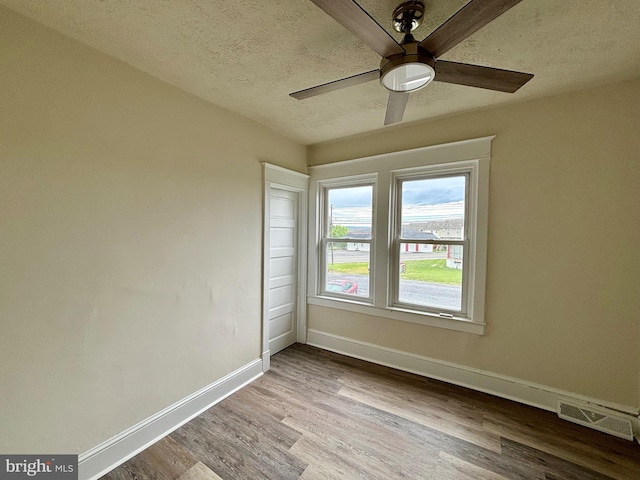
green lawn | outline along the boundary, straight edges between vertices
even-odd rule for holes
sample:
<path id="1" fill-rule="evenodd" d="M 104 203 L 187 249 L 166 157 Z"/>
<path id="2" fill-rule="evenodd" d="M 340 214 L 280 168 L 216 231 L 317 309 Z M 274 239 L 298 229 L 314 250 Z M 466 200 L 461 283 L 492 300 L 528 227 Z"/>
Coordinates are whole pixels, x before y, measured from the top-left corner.
<path id="1" fill-rule="evenodd" d="M 350 263 L 336 263 L 328 265 L 328 271 L 332 273 L 357 274 L 366 275 L 368 274 L 368 262 L 352 262 Z"/>
<path id="2" fill-rule="evenodd" d="M 447 268 L 445 259 L 434 259 L 432 260 L 411 260 L 405 262 L 405 273 L 401 273 L 401 279 L 456 285 L 461 285 L 462 271 L 458 269 Z M 332 273 L 355 274 L 368 275 L 368 264 L 365 262 L 353 262 L 351 263 L 337 263 L 328 265 L 328 271 Z"/>
<path id="3" fill-rule="evenodd" d="M 460 285 L 462 280 L 462 270 L 446 267 L 446 259 L 434 259 L 432 260 L 420 260 L 406 261 L 405 273 L 401 274 L 401 279 L 412 280 L 417 280 L 421 281 L 454 285 Z"/>

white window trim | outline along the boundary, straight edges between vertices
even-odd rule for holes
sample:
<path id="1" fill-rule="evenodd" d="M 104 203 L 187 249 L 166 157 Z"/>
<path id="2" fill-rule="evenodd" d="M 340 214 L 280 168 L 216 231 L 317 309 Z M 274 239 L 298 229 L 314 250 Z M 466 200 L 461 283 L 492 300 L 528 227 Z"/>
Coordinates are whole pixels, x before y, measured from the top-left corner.
<path id="1" fill-rule="evenodd" d="M 323 165 L 310 167 L 309 232 L 309 264 L 307 281 L 308 287 L 307 304 L 344 310 L 362 314 L 482 335 L 485 325 L 485 299 L 489 172 L 492 139 L 496 136 L 480 138 L 414 149 Z M 372 252 L 379 276 L 385 281 L 377 281 L 372 274 L 370 286 L 374 300 L 373 305 L 354 300 L 319 295 L 318 247 L 322 208 L 319 201 L 321 188 L 375 175 L 377 179 L 375 189 L 377 195 L 387 199 L 392 193 L 394 175 L 405 174 L 411 169 L 439 165 L 448 172 L 460 165 L 476 169 L 469 182 L 469 193 L 476 198 L 476 207 L 469 219 L 469 229 L 475 232 L 475 246 L 469 249 L 470 280 L 468 287 L 469 309 L 467 314 L 471 319 L 459 317 L 443 317 L 433 313 L 415 311 L 403 308 L 391 307 L 387 283 L 389 278 L 389 244 L 376 247 L 375 238 L 391 240 L 389 214 L 390 202 L 374 202 L 373 220 L 376 230 L 372 245 Z"/>

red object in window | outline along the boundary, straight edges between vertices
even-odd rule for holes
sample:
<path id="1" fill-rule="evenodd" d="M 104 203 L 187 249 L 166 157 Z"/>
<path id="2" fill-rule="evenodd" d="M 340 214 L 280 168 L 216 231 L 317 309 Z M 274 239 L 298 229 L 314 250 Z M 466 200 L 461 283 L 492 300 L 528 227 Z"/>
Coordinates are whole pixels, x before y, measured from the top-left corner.
<path id="1" fill-rule="evenodd" d="M 352 282 L 347 280 L 336 280 L 327 282 L 327 291 L 337 292 L 351 294 L 358 294 L 358 285 L 356 282 Z"/>

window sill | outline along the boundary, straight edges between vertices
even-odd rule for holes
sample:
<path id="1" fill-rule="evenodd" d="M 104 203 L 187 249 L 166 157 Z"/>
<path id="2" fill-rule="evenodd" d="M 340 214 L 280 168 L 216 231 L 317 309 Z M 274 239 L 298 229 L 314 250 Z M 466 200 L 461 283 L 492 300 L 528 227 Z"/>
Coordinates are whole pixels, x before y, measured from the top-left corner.
<path id="1" fill-rule="evenodd" d="M 382 308 L 358 302 L 327 297 L 317 296 L 309 296 L 306 302 L 310 305 L 332 308 L 378 317 L 418 324 L 479 335 L 483 335 L 485 324 L 474 322 L 464 318 L 452 318 L 442 317 L 436 314 L 425 312 L 410 311 L 405 309 L 395 308 L 390 307 Z"/>

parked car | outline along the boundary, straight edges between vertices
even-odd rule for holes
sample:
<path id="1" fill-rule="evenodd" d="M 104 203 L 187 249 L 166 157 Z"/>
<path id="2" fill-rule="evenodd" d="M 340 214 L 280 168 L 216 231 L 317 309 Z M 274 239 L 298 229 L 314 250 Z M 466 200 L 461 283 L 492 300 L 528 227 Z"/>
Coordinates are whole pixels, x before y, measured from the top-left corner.
<path id="1" fill-rule="evenodd" d="M 333 281 L 328 281 L 327 283 L 326 290 L 330 292 L 335 292 L 351 294 L 358 294 L 358 284 L 355 282 L 347 280 L 335 280 Z"/>

